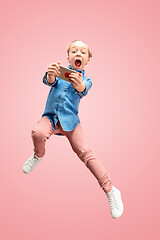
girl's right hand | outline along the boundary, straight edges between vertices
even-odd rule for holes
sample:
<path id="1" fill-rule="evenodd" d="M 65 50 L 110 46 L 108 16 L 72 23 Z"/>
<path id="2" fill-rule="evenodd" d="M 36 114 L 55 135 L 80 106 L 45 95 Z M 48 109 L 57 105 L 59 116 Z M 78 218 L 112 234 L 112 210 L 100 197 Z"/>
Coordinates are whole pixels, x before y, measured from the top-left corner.
<path id="1" fill-rule="evenodd" d="M 53 63 L 48 66 L 48 77 L 50 78 L 54 78 L 59 76 L 60 74 L 60 65 L 59 67 L 60 63 L 61 62 L 56 62 L 58 63 Z"/>

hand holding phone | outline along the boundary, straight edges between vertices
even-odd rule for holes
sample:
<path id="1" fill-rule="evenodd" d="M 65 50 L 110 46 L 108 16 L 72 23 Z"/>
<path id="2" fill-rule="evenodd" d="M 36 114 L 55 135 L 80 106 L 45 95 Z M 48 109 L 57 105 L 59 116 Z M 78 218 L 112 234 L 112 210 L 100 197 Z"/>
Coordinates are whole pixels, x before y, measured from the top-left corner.
<path id="1" fill-rule="evenodd" d="M 77 72 L 73 70 L 60 65 L 60 75 L 57 77 L 59 78 L 66 81 L 71 82 L 69 79 L 69 75 L 72 73 L 77 73 Z"/>
<path id="2" fill-rule="evenodd" d="M 60 62 L 56 62 L 58 63 L 53 63 L 48 66 L 48 76 L 51 77 L 58 77 L 60 73 Z"/>

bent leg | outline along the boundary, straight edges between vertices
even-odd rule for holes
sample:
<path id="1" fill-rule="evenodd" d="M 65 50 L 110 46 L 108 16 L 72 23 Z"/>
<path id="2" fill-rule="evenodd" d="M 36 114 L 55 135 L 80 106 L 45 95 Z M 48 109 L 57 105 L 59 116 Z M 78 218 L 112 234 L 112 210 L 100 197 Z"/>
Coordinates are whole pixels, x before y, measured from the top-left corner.
<path id="1" fill-rule="evenodd" d="M 65 132 L 65 134 L 69 141 L 73 150 L 81 160 L 97 179 L 100 185 L 100 187 L 105 191 L 103 192 L 108 192 L 112 190 L 112 184 L 111 180 L 107 171 L 100 161 L 95 157 L 86 140 L 84 136 L 83 130 L 81 126 L 81 124 L 78 124 L 76 128 L 73 131 L 69 132 Z"/>
<path id="2" fill-rule="evenodd" d="M 43 157 L 45 154 L 45 147 L 46 139 L 50 139 L 48 138 L 53 134 L 53 130 L 51 121 L 46 117 L 45 116 L 40 119 L 31 132 L 31 136 L 33 141 L 34 147 L 34 153 L 39 157 Z"/>

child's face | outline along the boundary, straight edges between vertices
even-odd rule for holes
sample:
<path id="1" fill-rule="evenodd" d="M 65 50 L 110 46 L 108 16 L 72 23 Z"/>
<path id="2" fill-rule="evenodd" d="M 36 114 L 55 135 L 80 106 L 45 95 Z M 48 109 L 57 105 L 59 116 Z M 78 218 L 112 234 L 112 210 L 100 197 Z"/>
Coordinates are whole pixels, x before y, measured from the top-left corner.
<path id="1" fill-rule="evenodd" d="M 88 64 L 90 60 L 89 57 L 88 50 L 88 46 L 84 43 L 80 41 L 75 41 L 77 42 L 72 43 L 71 47 L 69 51 L 69 55 L 68 58 L 67 58 L 72 68 L 76 70 L 83 70 L 85 66 L 86 65 Z"/>

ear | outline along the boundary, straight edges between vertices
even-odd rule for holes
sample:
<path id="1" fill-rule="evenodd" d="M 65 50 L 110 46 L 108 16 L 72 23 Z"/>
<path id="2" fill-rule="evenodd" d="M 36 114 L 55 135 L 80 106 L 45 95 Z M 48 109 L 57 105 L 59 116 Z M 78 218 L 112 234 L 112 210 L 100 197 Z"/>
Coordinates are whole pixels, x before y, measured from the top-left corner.
<path id="1" fill-rule="evenodd" d="M 68 63 L 69 61 L 69 57 L 67 57 Z"/>
<path id="2" fill-rule="evenodd" d="M 88 58 L 86 65 L 90 62 L 90 58 Z"/>

